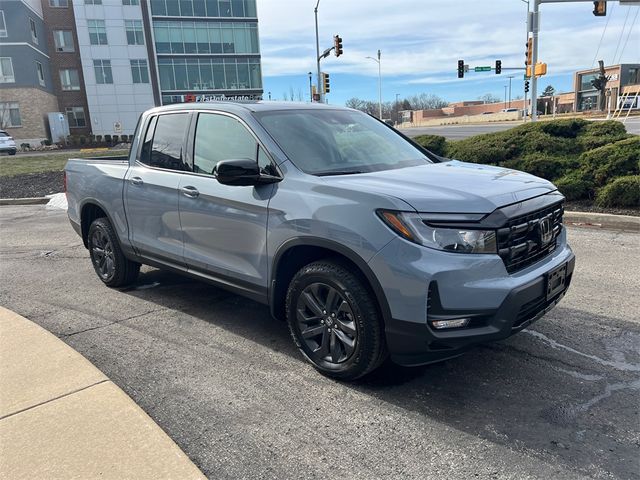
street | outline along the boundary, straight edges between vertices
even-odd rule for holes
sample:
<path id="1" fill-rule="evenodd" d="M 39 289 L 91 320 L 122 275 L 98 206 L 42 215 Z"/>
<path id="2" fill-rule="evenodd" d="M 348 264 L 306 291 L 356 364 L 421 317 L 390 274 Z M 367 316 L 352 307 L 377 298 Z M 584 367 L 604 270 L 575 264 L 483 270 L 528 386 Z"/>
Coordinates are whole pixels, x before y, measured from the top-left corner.
<path id="1" fill-rule="evenodd" d="M 145 266 L 136 286 L 120 291 L 104 287 L 92 269 L 88 253 L 61 210 L 47 210 L 42 206 L 0 207 L 0 304 L 39 324 L 75 348 L 134 399 L 210 478 L 516 478 L 637 478 L 640 470 L 640 318 L 639 276 L 640 243 L 638 234 L 569 226 L 569 239 L 578 259 L 571 289 L 559 306 L 522 333 L 501 342 L 485 345 L 444 363 L 414 369 L 388 365 L 360 382 L 345 385 L 317 374 L 296 351 L 285 324 L 270 317 L 267 307 L 208 285 Z M 445 130 L 479 128 L 472 126 Z"/>
<path id="2" fill-rule="evenodd" d="M 480 124 L 438 126 L 422 127 L 413 127 L 401 129 L 401 132 L 410 137 L 414 137 L 427 134 L 443 136 L 450 140 L 459 140 L 480 134 L 489 133 L 507 130 L 521 124 L 522 122 L 499 122 L 494 123 Z M 636 117 L 626 118 L 625 125 L 628 133 L 640 135 L 640 117 Z M 592 121 L 602 121 L 600 119 Z"/>

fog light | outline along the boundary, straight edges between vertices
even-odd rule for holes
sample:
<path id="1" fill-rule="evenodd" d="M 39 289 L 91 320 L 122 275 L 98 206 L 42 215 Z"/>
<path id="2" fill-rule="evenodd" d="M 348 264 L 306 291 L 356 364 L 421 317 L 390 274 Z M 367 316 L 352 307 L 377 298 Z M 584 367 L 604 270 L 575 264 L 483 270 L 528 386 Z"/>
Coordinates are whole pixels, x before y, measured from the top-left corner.
<path id="1" fill-rule="evenodd" d="M 469 324 L 470 320 L 469 318 L 462 318 L 460 319 L 442 320 L 432 321 L 431 323 L 434 328 L 437 329 L 460 328 L 465 327 Z"/>

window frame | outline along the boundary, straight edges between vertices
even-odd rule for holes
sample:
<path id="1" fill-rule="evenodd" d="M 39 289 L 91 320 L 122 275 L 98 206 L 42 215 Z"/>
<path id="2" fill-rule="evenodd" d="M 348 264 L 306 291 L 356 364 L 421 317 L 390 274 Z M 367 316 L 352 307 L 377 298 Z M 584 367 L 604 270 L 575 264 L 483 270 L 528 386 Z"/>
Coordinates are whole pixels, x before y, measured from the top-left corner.
<path id="1" fill-rule="evenodd" d="M 73 53 L 76 51 L 75 46 L 75 42 L 73 36 L 73 31 L 71 30 L 59 29 L 61 30 L 53 30 L 54 47 L 57 53 Z M 57 45 L 57 41 L 59 37 L 58 33 L 62 33 L 62 39 L 64 42 L 65 35 L 63 34 L 67 33 L 70 35 L 71 45 L 64 44 L 61 46 Z"/>
<path id="2" fill-rule="evenodd" d="M 106 27 L 106 23 L 104 19 L 87 19 L 87 28 L 89 35 L 90 45 L 108 45 L 108 37 Z M 96 36 L 97 43 L 92 42 L 92 35 Z M 92 32 L 92 28 L 96 30 L 95 32 Z M 104 32 L 99 31 L 103 28 Z M 104 43 L 102 42 L 102 38 L 104 38 Z M 103 35 L 104 37 L 100 36 Z"/>
<path id="3" fill-rule="evenodd" d="M 79 91 L 81 90 L 79 70 L 74 68 L 63 68 L 59 69 L 59 75 L 61 87 L 62 92 L 63 91 Z M 64 82 L 62 81 L 63 77 L 63 72 L 73 72 L 71 71 L 75 71 L 78 79 L 78 84 L 76 89 L 73 84 L 69 84 L 72 88 L 64 88 L 65 86 Z M 69 80 L 71 80 L 71 75 L 69 75 Z"/>
<path id="4" fill-rule="evenodd" d="M 193 111 L 188 109 L 182 109 L 178 110 L 173 110 L 150 115 L 145 121 L 143 129 L 144 133 L 141 137 L 137 151 L 136 150 L 135 164 L 142 167 L 167 172 L 173 172 L 183 174 L 189 174 L 193 171 L 171 169 L 154 166 L 143 162 L 141 158 L 143 149 L 149 130 L 153 123 L 153 135 L 151 139 L 151 153 L 153 150 L 153 144 L 157 130 L 158 122 L 161 116 L 176 114 L 187 114 L 188 118 L 183 137 L 182 144 L 184 156 L 184 162 L 189 168 L 193 169 L 193 162 L 189 150 L 189 136 L 191 132 L 193 121 Z"/>
<path id="5" fill-rule="evenodd" d="M 187 146 L 190 159 L 191 172 L 184 172 L 184 173 L 210 178 L 217 179 L 214 175 L 204 173 L 194 172 L 195 150 L 195 142 L 197 130 L 197 126 L 200 115 L 205 114 L 215 114 L 229 117 L 239 122 L 253 137 L 257 144 L 255 160 L 258 165 L 258 155 L 261 148 L 270 161 L 272 167 L 276 175 L 270 175 L 281 180 L 285 177 L 284 176 L 273 156 L 259 137 L 244 119 L 232 113 L 218 110 L 194 109 L 192 112 L 192 118 L 188 138 L 188 144 Z M 269 175 L 260 173 L 262 175 Z"/>
<path id="6" fill-rule="evenodd" d="M 148 61 L 145 59 L 130 59 L 130 67 L 132 78 L 132 84 L 150 84 L 150 78 L 148 65 Z M 146 81 L 141 81 L 135 82 L 134 68 L 138 71 L 139 78 L 142 80 L 142 70 L 146 71 Z M 141 62 L 144 62 L 144 66 L 141 65 Z M 136 62 L 135 66 L 133 62 Z"/>
<path id="7" fill-rule="evenodd" d="M 72 106 L 70 107 L 65 107 L 65 115 L 69 124 L 69 128 L 87 128 L 87 122 L 86 113 L 84 107 L 80 106 Z M 77 119 L 75 110 L 80 109 L 82 113 L 84 121 L 84 125 L 77 125 Z M 72 113 L 74 117 L 76 124 L 72 126 L 69 120 L 69 114 Z"/>
<path id="8" fill-rule="evenodd" d="M 35 61 L 37 74 L 40 86 L 45 87 L 46 85 L 46 81 L 44 75 L 44 71 L 42 63 L 38 61 Z"/>
<path id="9" fill-rule="evenodd" d="M 122 5 L 125 6 L 138 6 L 140 5 L 139 0 L 122 0 Z"/>
<path id="10" fill-rule="evenodd" d="M 3 67 L 1 66 L 2 60 L 8 59 L 11 70 L 11 76 L 7 75 L 6 75 L 4 71 L 1 71 L 0 80 L 0 84 L 5 83 L 15 83 L 15 70 L 13 66 L 12 57 L 0 57 L 0 69 Z M 10 78 L 12 80 L 3 80 L 6 78 Z"/>
<path id="11" fill-rule="evenodd" d="M 29 24 L 32 41 L 37 45 L 39 44 L 39 41 L 37 32 L 37 28 L 35 20 L 31 17 L 29 17 Z"/>
<path id="12" fill-rule="evenodd" d="M 6 23 L 6 19 L 4 14 L 4 10 L 0 10 L 0 18 L 4 27 L 0 30 L 0 38 L 4 38 L 8 37 L 8 32 Z"/>
<path id="13" fill-rule="evenodd" d="M 49 0 L 49 6 L 53 8 L 68 8 L 69 4 L 69 0 Z"/>
<path id="14" fill-rule="evenodd" d="M 113 71 L 111 61 L 111 59 L 93 59 L 94 77 L 95 75 L 96 85 L 114 85 L 113 76 Z M 108 83 L 107 78 L 105 67 L 108 67 L 110 80 Z M 101 77 L 103 81 L 98 81 L 98 71 L 98 67 L 101 71 Z M 96 66 L 96 62 L 100 62 L 100 64 Z M 105 62 L 108 62 L 108 65 L 105 65 Z"/>
<path id="15" fill-rule="evenodd" d="M 11 122 L 11 109 L 12 111 L 11 105 L 16 105 L 15 109 L 18 111 L 18 117 L 21 123 L 18 125 L 11 124 L 6 126 L 6 128 L 22 128 L 23 124 L 22 123 L 22 118 L 20 110 L 20 103 L 16 101 L 4 101 L 0 103 L 0 116 L 4 116 L 4 105 L 9 105 L 6 111 L 8 117 L 8 121 Z"/>
<path id="16" fill-rule="evenodd" d="M 144 26 L 142 20 L 136 19 L 124 19 L 125 33 L 126 38 L 127 36 L 127 45 L 145 45 Z M 129 43 L 129 33 L 133 34 L 134 43 Z M 141 43 L 138 42 L 140 39 Z"/>

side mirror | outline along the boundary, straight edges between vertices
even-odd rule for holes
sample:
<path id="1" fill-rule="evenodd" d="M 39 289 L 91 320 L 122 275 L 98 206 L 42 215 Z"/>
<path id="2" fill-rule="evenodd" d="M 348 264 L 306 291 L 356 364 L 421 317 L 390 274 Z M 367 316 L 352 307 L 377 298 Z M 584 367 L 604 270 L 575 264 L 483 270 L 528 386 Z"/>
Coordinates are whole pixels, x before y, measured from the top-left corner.
<path id="1" fill-rule="evenodd" d="M 219 161 L 214 170 L 216 177 L 219 183 L 232 186 L 248 186 L 278 182 L 281 178 L 274 176 L 261 174 L 260 169 L 256 160 L 245 158 L 233 159 Z"/>
<path id="2" fill-rule="evenodd" d="M 220 160 L 216 165 L 215 170 L 216 178 L 221 184 L 237 186 L 247 186 L 259 183 L 260 171 L 256 160 L 245 158 L 241 159 Z"/>

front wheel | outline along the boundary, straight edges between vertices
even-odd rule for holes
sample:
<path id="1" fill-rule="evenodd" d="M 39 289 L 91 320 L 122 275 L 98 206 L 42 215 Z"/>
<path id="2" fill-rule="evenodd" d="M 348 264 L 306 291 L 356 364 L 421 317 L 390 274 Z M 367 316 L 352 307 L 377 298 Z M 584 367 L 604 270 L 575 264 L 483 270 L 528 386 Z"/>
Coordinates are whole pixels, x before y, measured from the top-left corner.
<path id="1" fill-rule="evenodd" d="M 122 287 L 134 282 L 138 275 L 140 267 L 139 263 L 131 261 L 125 257 L 119 244 L 117 236 L 108 219 L 103 217 L 94 220 L 90 226 L 88 234 L 88 246 L 92 263 L 95 271 L 103 283 L 110 287 Z"/>
<path id="2" fill-rule="evenodd" d="M 295 343 L 306 358 L 322 373 L 328 376 L 345 380 L 354 380 L 367 374 L 380 365 L 387 356 L 383 324 L 374 297 L 360 276 L 353 273 L 340 263 L 328 260 L 322 260 L 310 264 L 302 268 L 293 278 L 288 290 L 286 303 L 288 324 Z"/>

